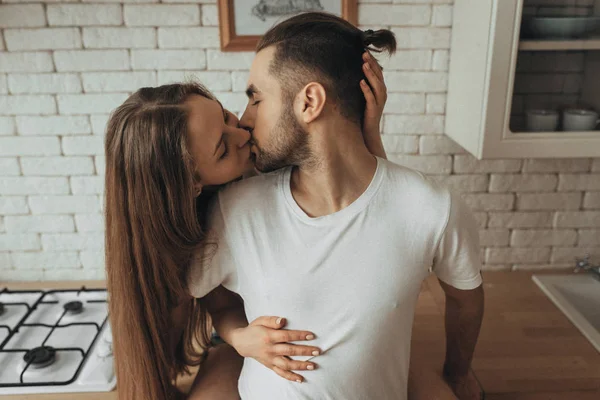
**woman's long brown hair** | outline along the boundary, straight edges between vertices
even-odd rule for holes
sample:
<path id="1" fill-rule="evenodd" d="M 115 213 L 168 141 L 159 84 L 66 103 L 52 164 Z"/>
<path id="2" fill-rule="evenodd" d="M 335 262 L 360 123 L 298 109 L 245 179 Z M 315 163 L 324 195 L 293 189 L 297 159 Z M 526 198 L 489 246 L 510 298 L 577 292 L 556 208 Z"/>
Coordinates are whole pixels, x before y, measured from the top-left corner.
<path id="1" fill-rule="evenodd" d="M 188 267 L 194 253 L 199 250 L 205 237 L 195 194 L 193 162 L 187 147 L 187 114 L 183 104 L 190 95 L 198 95 L 213 99 L 209 91 L 199 84 L 186 83 L 140 89 L 113 112 L 108 123 L 105 142 L 106 164 L 105 186 L 106 190 L 105 210 L 106 214 L 106 264 L 110 319 L 112 328 L 118 396 L 120 400 L 166 400 L 184 398 L 173 383 L 178 373 L 187 370 L 187 366 L 200 364 L 203 349 L 209 341 L 207 314 L 199 302 L 188 294 L 186 282 Z M 180 337 L 173 338 L 172 310 L 182 304 L 190 317 Z"/>

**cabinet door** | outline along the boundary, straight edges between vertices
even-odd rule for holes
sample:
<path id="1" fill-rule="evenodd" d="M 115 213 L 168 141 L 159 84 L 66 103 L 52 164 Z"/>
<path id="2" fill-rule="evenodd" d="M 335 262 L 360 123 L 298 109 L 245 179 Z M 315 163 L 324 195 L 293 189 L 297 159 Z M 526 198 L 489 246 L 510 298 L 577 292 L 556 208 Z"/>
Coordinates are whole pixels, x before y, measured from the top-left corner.
<path id="1" fill-rule="evenodd" d="M 450 67 L 448 103 L 446 126 L 447 134 L 478 158 L 589 157 L 600 156 L 600 134 L 594 120 L 596 113 L 600 111 L 600 79 L 595 78 L 600 74 L 600 0 L 456 0 Z"/>

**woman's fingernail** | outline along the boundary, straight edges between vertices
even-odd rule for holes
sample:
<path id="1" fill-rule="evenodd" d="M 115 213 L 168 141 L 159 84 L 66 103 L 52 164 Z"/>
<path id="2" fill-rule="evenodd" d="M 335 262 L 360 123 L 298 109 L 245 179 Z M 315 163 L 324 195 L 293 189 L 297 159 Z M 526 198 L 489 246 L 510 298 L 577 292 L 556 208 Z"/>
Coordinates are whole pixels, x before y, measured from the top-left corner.
<path id="1" fill-rule="evenodd" d="M 316 337 L 314 335 L 310 334 L 306 336 L 306 340 L 312 340 Z"/>
<path id="2" fill-rule="evenodd" d="M 309 370 L 314 370 L 314 366 L 312 365 L 308 365 L 307 368 Z"/>
<path id="3" fill-rule="evenodd" d="M 282 320 L 282 318 L 278 318 L 276 321 L 276 324 L 279 324 L 277 325 L 281 324 Z"/>
<path id="4" fill-rule="evenodd" d="M 297 383 L 301 383 L 303 382 L 299 379 L 297 379 L 296 381 Z"/>
<path id="5" fill-rule="evenodd" d="M 321 353 L 317 350 L 316 350 L 312 352 L 312 353 L 313 356 L 317 356 Z"/>

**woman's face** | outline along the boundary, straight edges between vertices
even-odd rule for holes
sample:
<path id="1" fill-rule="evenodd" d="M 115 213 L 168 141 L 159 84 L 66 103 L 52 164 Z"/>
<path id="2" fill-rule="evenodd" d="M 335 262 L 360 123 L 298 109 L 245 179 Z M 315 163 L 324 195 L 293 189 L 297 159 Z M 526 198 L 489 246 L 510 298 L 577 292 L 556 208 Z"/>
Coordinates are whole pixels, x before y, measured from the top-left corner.
<path id="1" fill-rule="evenodd" d="M 184 103 L 188 110 L 188 136 L 190 148 L 196 167 L 195 171 L 201 186 L 209 186 L 225 184 L 240 177 L 245 173 L 254 169 L 250 157 L 250 133 L 246 130 L 238 127 L 238 119 L 234 114 L 223 109 L 219 102 L 197 95 L 193 95 Z"/>

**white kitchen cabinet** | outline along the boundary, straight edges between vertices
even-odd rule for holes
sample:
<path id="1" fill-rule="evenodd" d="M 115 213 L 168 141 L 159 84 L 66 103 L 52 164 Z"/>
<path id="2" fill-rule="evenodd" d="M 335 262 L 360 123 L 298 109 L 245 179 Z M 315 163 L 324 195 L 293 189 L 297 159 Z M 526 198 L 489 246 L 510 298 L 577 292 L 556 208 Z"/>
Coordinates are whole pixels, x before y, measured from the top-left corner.
<path id="1" fill-rule="evenodd" d="M 530 109 L 553 109 L 559 111 L 568 108 L 587 108 L 600 112 L 600 39 L 589 35 L 575 39 L 521 38 L 521 22 L 524 16 L 557 15 L 600 16 L 600 0 L 455 0 L 453 21 L 446 120 L 446 134 L 479 159 L 516 158 L 600 157 L 600 130 L 529 132 L 525 124 L 525 110 Z"/>

